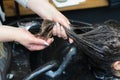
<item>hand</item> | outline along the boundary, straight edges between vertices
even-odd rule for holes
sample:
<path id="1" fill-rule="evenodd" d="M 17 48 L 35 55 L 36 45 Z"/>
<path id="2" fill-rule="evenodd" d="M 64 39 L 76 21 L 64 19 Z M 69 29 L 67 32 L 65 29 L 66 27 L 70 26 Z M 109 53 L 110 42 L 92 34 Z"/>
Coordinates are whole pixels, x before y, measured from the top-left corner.
<path id="1" fill-rule="evenodd" d="M 63 26 L 58 23 L 56 23 L 56 24 L 53 28 L 53 35 L 56 36 L 57 34 L 58 37 L 62 37 L 64 39 L 68 39 L 68 38 L 64 29 Z M 72 43 L 73 43 L 73 41 L 70 37 L 69 39 L 69 42 Z"/>
<path id="2" fill-rule="evenodd" d="M 41 50 L 49 46 L 53 41 L 53 39 L 51 38 L 47 39 L 46 41 L 42 39 L 38 38 L 33 35 L 28 31 L 24 29 L 19 28 L 19 29 L 15 37 L 15 41 L 19 42 L 21 44 L 27 48 L 28 49 L 32 51 L 37 50 Z M 17 36 L 17 37 L 16 38 L 16 36 Z"/>
<path id="3" fill-rule="evenodd" d="M 41 50 L 45 48 L 50 45 L 53 41 L 53 40 L 54 39 L 50 38 L 46 40 L 44 40 L 40 38 L 35 37 L 35 36 L 28 31 L 24 29 L 20 28 L 13 27 L 9 26 L 2 26 L 4 25 L 0 26 L 0 42 L 5 42 L 14 41 L 18 42 L 24 46 L 28 49 L 32 51 L 35 50 Z"/>
<path id="4" fill-rule="evenodd" d="M 64 37 L 62 38 L 67 39 L 67 35 L 66 35 L 65 31 L 62 26 L 58 25 L 61 24 L 62 25 L 68 28 L 70 28 L 69 24 L 70 24 L 69 20 L 61 13 L 54 7 L 46 0 L 29 0 L 27 6 L 29 8 L 40 16 L 44 19 L 48 19 L 56 22 L 60 24 L 58 24 L 56 24 L 56 25 L 53 29 L 53 35 L 55 35 L 59 37 Z M 71 44 L 73 41 L 72 39 L 69 40 Z"/>

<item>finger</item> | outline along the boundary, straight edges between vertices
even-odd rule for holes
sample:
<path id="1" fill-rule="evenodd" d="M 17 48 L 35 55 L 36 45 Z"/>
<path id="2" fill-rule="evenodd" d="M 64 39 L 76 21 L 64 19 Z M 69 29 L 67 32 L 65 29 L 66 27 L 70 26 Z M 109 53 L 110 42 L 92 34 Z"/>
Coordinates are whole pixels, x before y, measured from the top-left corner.
<path id="1" fill-rule="evenodd" d="M 59 23 L 56 23 L 57 28 L 56 26 L 57 31 L 56 29 L 57 33 L 57 36 L 60 37 L 61 37 L 61 33 L 60 28 L 61 27 Z"/>
<path id="2" fill-rule="evenodd" d="M 27 48 L 31 51 L 38 50 L 42 50 L 46 48 L 47 47 L 49 46 L 38 44 L 31 44 L 29 48 Z M 53 38 L 49 38 L 46 42 L 49 44 L 50 44 L 55 40 Z"/>
<path id="3" fill-rule="evenodd" d="M 69 23 L 70 24 L 69 20 L 64 16 L 60 16 L 62 17 L 56 17 L 55 20 L 56 21 L 58 22 L 67 28 L 70 29 Z M 58 16 L 59 16 L 59 15 L 58 14 Z"/>
<path id="4" fill-rule="evenodd" d="M 54 40 L 54 38 L 49 38 L 46 42 L 49 44 L 51 44 Z"/>
<path id="5" fill-rule="evenodd" d="M 32 42 L 30 43 L 35 44 L 46 46 L 49 46 L 49 42 L 48 44 L 45 40 L 38 38 L 34 38 Z"/>
<path id="6" fill-rule="evenodd" d="M 69 29 L 70 29 L 70 24 L 68 20 L 63 21 L 65 20 L 61 20 L 60 23 L 61 24 L 65 27 Z"/>
<path id="7" fill-rule="evenodd" d="M 69 38 L 69 43 L 73 43 L 74 42 L 73 39 Z"/>
<path id="8" fill-rule="evenodd" d="M 53 35 L 56 36 L 61 37 L 60 32 L 60 25 L 57 21 L 55 25 L 53 28 Z"/>
<path id="9" fill-rule="evenodd" d="M 42 50 L 46 48 L 48 46 L 40 45 L 33 45 L 35 44 L 31 45 L 31 47 L 27 48 L 31 51 Z"/>
<path id="10" fill-rule="evenodd" d="M 58 26 L 54 25 L 52 32 L 55 37 L 57 34 L 57 27 Z"/>
<path id="11" fill-rule="evenodd" d="M 67 36 L 65 31 L 62 25 L 60 28 L 60 33 L 63 38 L 63 39 L 67 39 Z"/>

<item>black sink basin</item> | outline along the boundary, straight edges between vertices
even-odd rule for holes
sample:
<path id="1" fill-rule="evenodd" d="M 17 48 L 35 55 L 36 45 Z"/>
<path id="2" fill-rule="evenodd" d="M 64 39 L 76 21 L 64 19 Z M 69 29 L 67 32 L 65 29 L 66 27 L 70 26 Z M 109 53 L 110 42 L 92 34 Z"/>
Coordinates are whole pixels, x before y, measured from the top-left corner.
<path id="1" fill-rule="evenodd" d="M 7 73 L 8 77 L 7 78 L 14 80 L 85 80 L 80 78 L 84 76 L 82 75 L 87 75 L 88 73 L 83 71 L 88 69 L 84 67 L 87 66 L 84 61 L 82 61 L 84 56 L 81 55 L 76 53 L 78 52 L 77 49 L 76 44 L 71 44 L 67 41 L 69 40 L 64 40 L 60 38 L 56 37 L 54 37 L 55 40 L 50 46 L 43 50 L 39 51 L 30 51 L 28 50 L 23 46 L 18 43 L 14 42 L 5 43 L 5 47 L 9 50 L 9 54 L 13 54 L 12 55 L 10 59 L 10 65 Z M 23 27 L 27 25 L 26 24 L 30 23 L 30 24 L 26 26 L 31 26 L 28 30 L 32 33 L 34 34 L 38 32 L 42 22 L 42 19 L 38 18 L 25 18 L 11 23 L 8 25 L 14 26 L 18 26 L 22 25 Z M 74 32 L 78 33 L 76 34 L 81 34 L 89 31 L 93 29 L 92 28 L 88 28 L 91 26 L 91 24 L 78 21 L 70 20 L 71 24 L 76 27 L 82 27 L 79 29 L 74 29 Z M 53 76 L 48 74 L 50 70 L 53 72 Z M 53 66 L 49 68 L 44 68 L 47 67 L 49 66 L 47 65 L 53 65 Z M 91 76 L 92 77 L 90 73 L 87 77 Z M 89 27 L 87 28 L 83 28 L 85 27 Z M 69 54 L 71 53 L 75 53 L 73 54 Z M 12 78 L 11 76 L 12 74 Z M 91 80 L 93 80 L 92 78 Z M 73 49 L 73 52 L 72 51 Z M 42 70 L 44 71 L 41 71 Z M 82 71 L 82 74 L 81 72 Z M 39 74 L 36 74 L 37 73 Z"/>

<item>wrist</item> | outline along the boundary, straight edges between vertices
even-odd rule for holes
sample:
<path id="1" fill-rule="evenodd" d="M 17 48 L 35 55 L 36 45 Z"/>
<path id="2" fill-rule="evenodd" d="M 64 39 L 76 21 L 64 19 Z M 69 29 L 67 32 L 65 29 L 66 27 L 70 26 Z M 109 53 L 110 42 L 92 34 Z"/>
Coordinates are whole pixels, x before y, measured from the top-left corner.
<path id="1" fill-rule="evenodd" d="M 21 34 L 25 34 L 22 32 L 26 29 L 20 28 L 15 28 L 14 31 L 11 31 L 15 34 L 12 35 L 14 35 L 12 39 L 13 41 L 21 43 L 20 42 L 21 40 L 23 35 Z"/>
<path id="2" fill-rule="evenodd" d="M 29 0 L 27 6 L 27 7 L 40 16 L 41 18 L 46 19 L 52 20 L 51 16 L 53 13 L 55 9 L 52 5 L 53 4 L 50 4 L 48 0 Z"/>
<path id="3" fill-rule="evenodd" d="M 16 35 L 18 32 L 18 28 L 9 26 L 0 26 L 0 42 L 3 42 L 14 41 L 16 37 Z"/>

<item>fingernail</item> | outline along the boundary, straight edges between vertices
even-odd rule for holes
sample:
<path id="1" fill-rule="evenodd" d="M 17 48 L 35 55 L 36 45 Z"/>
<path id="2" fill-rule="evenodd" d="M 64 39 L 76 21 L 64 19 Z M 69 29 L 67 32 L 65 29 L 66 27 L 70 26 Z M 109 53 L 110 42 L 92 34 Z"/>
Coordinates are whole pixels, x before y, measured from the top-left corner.
<path id="1" fill-rule="evenodd" d="M 70 23 L 67 19 L 67 23 L 70 24 Z"/>
<path id="2" fill-rule="evenodd" d="M 59 39 L 61 36 L 62 35 L 58 35 Z"/>
<path id="3" fill-rule="evenodd" d="M 52 36 L 52 41 L 53 43 L 54 39 Z"/>
<path id="4" fill-rule="evenodd" d="M 64 37 L 62 38 L 66 40 L 67 38 L 68 37 Z"/>
<path id="5" fill-rule="evenodd" d="M 66 27 L 68 29 L 70 29 L 70 25 L 66 24 L 65 28 Z"/>
<path id="6" fill-rule="evenodd" d="M 56 36 L 56 33 L 53 33 L 54 36 Z"/>
<path id="7" fill-rule="evenodd" d="M 69 38 L 69 42 L 70 44 L 74 42 L 73 39 Z"/>
<path id="8" fill-rule="evenodd" d="M 48 46 L 50 45 L 46 42 L 42 43 L 46 46 Z"/>
<path id="9" fill-rule="evenodd" d="M 61 25 L 57 22 L 56 21 L 56 26 L 60 26 Z"/>
<path id="10" fill-rule="evenodd" d="M 69 30 L 71 30 L 71 27 L 69 27 Z"/>
<path id="11" fill-rule="evenodd" d="M 70 31 L 71 28 L 71 25 L 70 23 L 67 27 Z"/>

